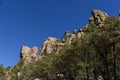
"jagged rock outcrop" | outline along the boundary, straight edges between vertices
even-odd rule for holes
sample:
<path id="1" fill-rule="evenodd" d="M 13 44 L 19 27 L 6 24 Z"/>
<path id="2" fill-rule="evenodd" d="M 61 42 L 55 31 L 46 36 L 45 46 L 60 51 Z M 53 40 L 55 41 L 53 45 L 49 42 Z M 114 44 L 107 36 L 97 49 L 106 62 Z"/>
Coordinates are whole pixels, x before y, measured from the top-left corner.
<path id="1" fill-rule="evenodd" d="M 50 37 L 44 41 L 44 42 L 41 48 L 40 55 L 49 54 L 54 51 L 55 52 L 59 52 L 59 50 L 61 50 L 63 45 L 67 44 L 71 44 L 72 43 L 77 39 L 81 38 L 85 33 L 82 28 L 78 31 L 77 30 L 73 30 L 72 34 L 67 31 L 65 32 L 62 38 L 62 40 L 59 40 L 55 38 Z M 104 25 L 105 20 L 108 16 L 107 13 L 101 11 L 97 9 L 96 10 L 92 10 L 92 17 L 89 18 L 89 24 L 94 23 L 100 27 L 103 25 Z M 87 24 L 86 27 L 88 26 Z"/>
<path id="2" fill-rule="evenodd" d="M 55 38 L 51 37 L 47 37 L 49 38 L 45 40 L 40 50 L 40 55 L 49 54 L 54 51 L 54 52 L 58 52 L 62 47 L 63 43 L 59 40 Z"/>
<path id="3" fill-rule="evenodd" d="M 80 29 L 77 34 L 77 39 L 81 38 L 84 34 L 83 30 L 81 29 Z"/>
<path id="4" fill-rule="evenodd" d="M 67 30 L 62 37 L 62 39 L 60 40 L 56 38 L 52 37 L 49 37 L 44 41 L 42 46 L 40 50 L 40 54 L 38 54 L 38 48 L 36 47 L 30 48 L 26 46 L 23 46 L 21 52 L 21 59 L 22 57 L 25 61 L 26 62 L 28 63 L 36 61 L 42 56 L 48 54 L 52 53 L 53 52 L 58 53 L 62 48 L 65 44 L 70 44 L 74 42 L 75 40 L 80 38 L 85 35 L 85 33 L 82 28 L 78 31 L 77 30 L 73 30 L 72 34 L 71 32 L 70 34 Z M 105 20 L 108 16 L 107 13 L 101 11 L 96 9 L 97 10 L 92 10 L 92 17 L 89 18 L 89 24 L 88 24 L 85 26 L 87 29 L 88 25 L 92 23 L 93 23 L 99 26 L 100 27 L 104 24 Z"/>
<path id="5" fill-rule="evenodd" d="M 42 58 L 43 57 L 45 56 L 43 55 L 50 54 L 53 52 L 55 53 L 59 53 L 59 52 L 63 47 L 66 44 L 71 44 L 75 41 L 77 40 L 75 39 L 79 39 L 83 36 L 86 35 L 86 32 L 83 30 L 84 28 L 80 28 L 77 32 L 77 30 L 73 30 L 72 34 L 71 32 L 70 34 L 67 30 L 62 37 L 62 39 L 60 40 L 56 38 L 52 37 L 49 37 L 44 41 L 42 46 L 40 50 L 40 54 L 38 51 L 38 48 L 36 47 L 30 48 L 27 46 L 22 46 L 20 53 L 20 58 L 24 60 L 24 64 L 28 64 L 36 62 L 37 60 Z M 86 28 L 90 26 L 87 26 L 92 23 L 96 24 L 97 25 L 99 26 L 97 27 L 102 27 L 100 26 L 104 25 L 105 20 L 108 16 L 107 13 L 103 12 L 99 10 L 92 10 L 92 17 L 89 18 L 89 24 L 88 24 L 84 27 Z M 9 72 L 6 72 L 8 73 L 4 76 L 6 76 L 6 80 L 11 80 L 11 76 L 10 73 L 12 69 L 11 68 Z M 18 80 L 19 78 L 22 74 L 22 72 L 17 72 L 17 74 Z M 28 80 L 42 80 L 37 78 L 36 79 L 31 78 L 31 79 Z M 120 31 L 115 32 L 118 34 L 120 34 Z M 119 12 L 119 18 L 120 16 L 120 10 Z M 100 78 L 98 79 L 102 80 L 104 79 Z M 25 78 L 24 80 L 26 80 Z"/>
<path id="6" fill-rule="evenodd" d="M 25 64 L 34 62 L 38 60 L 39 59 L 38 48 L 36 47 L 30 48 L 26 46 L 22 46 L 21 51 L 20 57 L 25 60 L 24 61 Z"/>
<path id="7" fill-rule="evenodd" d="M 65 44 L 71 44 L 72 43 L 77 39 L 83 36 L 84 34 L 84 32 L 82 30 L 81 28 L 79 31 L 75 30 L 74 29 L 72 34 L 67 31 L 64 33 L 62 40 L 58 40 L 58 39 L 51 37 L 47 37 L 49 38 L 45 40 L 40 50 L 40 56 L 47 54 L 50 54 L 52 52 L 58 53 L 62 48 Z"/>
<path id="8" fill-rule="evenodd" d="M 89 18 L 89 22 L 91 23 L 95 23 L 97 25 L 101 27 L 104 23 L 105 19 L 108 17 L 107 13 L 101 11 L 97 9 L 96 10 L 92 10 L 92 17 Z"/>

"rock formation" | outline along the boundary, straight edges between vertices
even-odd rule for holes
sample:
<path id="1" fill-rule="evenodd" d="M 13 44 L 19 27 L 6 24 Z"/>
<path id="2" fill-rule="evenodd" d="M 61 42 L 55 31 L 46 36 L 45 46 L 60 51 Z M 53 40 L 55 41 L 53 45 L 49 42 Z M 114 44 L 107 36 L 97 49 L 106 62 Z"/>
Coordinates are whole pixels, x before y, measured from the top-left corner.
<path id="1" fill-rule="evenodd" d="M 98 27 L 102 27 L 100 26 L 104 25 L 105 20 L 108 16 L 107 13 L 103 12 L 99 10 L 92 10 L 92 17 L 89 18 L 89 24 L 88 23 L 85 27 L 81 28 L 77 31 L 78 30 L 73 30 L 72 34 L 71 32 L 70 34 L 67 30 L 62 37 L 62 39 L 60 40 L 56 38 L 52 37 L 49 37 L 44 41 L 42 46 L 40 50 L 40 54 L 38 51 L 38 48 L 36 47 L 30 48 L 27 46 L 22 46 L 20 53 L 20 58 L 24 60 L 24 64 L 26 65 L 27 64 L 32 64 L 43 57 L 45 56 L 43 55 L 48 55 L 52 53 L 52 52 L 55 53 L 59 53 L 59 52 L 63 47 L 63 46 L 67 44 L 71 44 L 75 41 L 77 40 L 75 39 L 79 39 L 85 35 L 86 35 L 86 31 L 85 33 L 84 28 L 88 28 L 90 26 L 87 26 L 92 23 L 93 23 L 97 25 Z M 12 69 L 10 69 L 5 76 L 6 76 L 6 80 L 11 80 L 11 76 L 10 71 L 11 73 Z M 19 80 L 19 78 L 22 74 L 22 72 L 17 72 L 17 74 L 18 80 Z M 117 34 L 120 34 L 120 31 L 117 31 Z M 37 78 L 35 79 L 34 80 L 42 80 Z M 119 12 L 119 19 L 120 17 L 120 10 Z M 33 80 L 34 79 L 32 78 L 29 80 Z M 26 80 L 25 78 L 24 80 Z"/>
<path id="2" fill-rule="evenodd" d="M 30 48 L 26 46 L 22 46 L 21 51 L 20 57 L 23 59 L 24 59 L 25 65 L 27 63 L 31 63 L 37 61 L 39 59 L 38 48 L 36 47 Z"/>
<path id="3" fill-rule="evenodd" d="M 71 44 L 72 43 L 77 39 L 81 38 L 85 33 L 85 31 L 84 33 L 82 29 L 78 30 L 80 31 L 74 30 L 73 30 L 72 34 L 67 31 L 65 32 L 62 38 L 62 40 L 59 40 L 55 38 L 50 37 L 44 41 L 44 42 L 41 48 L 40 55 L 49 54 L 52 52 L 59 52 L 59 50 L 61 50 L 63 45 L 67 44 Z M 107 13 L 103 12 L 99 10 L 92 10 L 92 17 L 89 18 L 89 25 L 91 23 L 95 23 L 97 25 L 101 27 L 104 23 L 105 19 L 108 17 Z"/>
<path id="4" fill-rule="evenodd" d="M 89 18 L 89 22 L 91 23 L 95 23 L 97 25 L 101 27 L 104 23 L 105 19 L 108 17 L 107 13 L 101 11 L 96 9 L 97 10 L 92 10 L 92 17 Z"/>
<path id="5" fill-rule="evenodd" d="M 72 43 L 77 39 L 83 36 L 84 32 L 82 32 L 82 28 L 80 31 L 74 30 L 72 34 L 70 34 L 67 30 L 64 34 L 62 40 L 58 40 L 58 39 L 51 37 L 47 37 L 49 38 L 45 40 L 40 50 L 40 56 L 47 54 L 50 54 L 52 52 L 58 53 L 62 48 L 65 44 L 71 44 Z"/>
<path id="6" fill-rule="evenodd" d="M 74 42 L 75 40 L 80 38 L 85 35 L 85 33 L 82 28 L 78 31 L 77 30 L 73 30 L 72 34 L 71 32 L 70 34 L 67 30 L 62 37 L 62 39 L 60 40 L 56 38 L 52 37 L 49 37 L 44 41 L 42 46 L 40 50 L 40 54 L 38 54 L 38 48 L 36 47 L 30 48 L 26 46 L 23 46 L 21 50 L 21 58 L 25 60 L 25 63 L 30 63 L 38 60 L 41 56 L 51 54 L 49 53 L 55 52 L 53 53 L 58 53 L 62 48 L 65 44 L 70 44 Z M 101 27 L 104 23 L 105 19 L 108 17 L 107 13 L 103 12 L 99 10 L 92 10 L 92 17 L 89 18 L 89 24 L 93 23 Z M 84 27 L 88 27 L 88 23 L 87 25 Z"/>
<path id="7" fill-rule="evenodd" d="M 60 40 L 57 39 L 52 37 L 47 37 L 49 38 L 45 40 L 40 50 L 40 55 L 49 54 L 54 51 L 54 52 L 58 52 L 62 47 L 61 46 L 63 45 Z"/>
<path id="8" fill-rule="evenodd" d="M 84 34 L 83 30 L 81 29 L 80 29 L 77 34 L 77 39 L 81 38 Z"/>

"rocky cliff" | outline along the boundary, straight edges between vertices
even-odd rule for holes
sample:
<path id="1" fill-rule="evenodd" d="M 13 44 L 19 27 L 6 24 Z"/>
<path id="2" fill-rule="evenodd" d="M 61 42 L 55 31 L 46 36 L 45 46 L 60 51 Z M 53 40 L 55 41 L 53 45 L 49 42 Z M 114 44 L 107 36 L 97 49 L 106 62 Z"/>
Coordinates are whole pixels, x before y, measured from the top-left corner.
<path id="1" fill-rule="evenodd" d="M 59 40 L 53 37 L 47 37 L 49 38 L 45 40 L 40 50 L 40 54 L 41 56 L 45 54 L 49 54 L 54 51 L 54 52 L 58 53 L 56 52 L 60 52 L 59 51 L 62 47 L 64 44 Z"/>
<path id="2" fill-rule="evenodd" d="M 105 20 L 108 16 L 108 14 L 99 10 L 92 10 L 92 15 L 89 19 L 90 24 L 91 23 L 94 23 L 99 26 L 101 27 L 104 23 Z"/>
<path id="3" fill-rule="evenodd" d="M 38 48 L 36 47 L 30 48 L 26 46 L 22 46 L 21 53 L 20 59 L 21 58 L 25 60 L 25 63 L 29 63 L 37 61 L 41 56 L 49 54 L 53 52 L 56 53 L 58 53 L 62 48 L 65 44 L 70 44 L 74 42 L 75 40 L 80 38 L 85 35 L 85 33 L 81 27 L 77 32 L 77 30 L 73 30 L 73 31 L 74 32 L 70 33 L 67 31 L 65 32 L 61 40 L 58 39 L 53 37 L 48 37 L 43 43 L 42 47 L 40 48 L 40 52 L 38 52 Z M 107 13 L 103 12 L 99 10 L 92 10 L 92 15 L 89 19 L 89 24 L 94 23 L 99 27 L 102 27 L 103 23 L 104 25 L 105 20 L 108 16 Z M 87 27 L 87 26 L 88 25 L 84 26 Z"/>
<path id="4" fill-rule="evenodd" d="M 22 46 L 21 50 L 20 54 L 21 52 L 20 57 L 21 58 L 23 59 L 25 64 L 33 62 L 36 62 L 39 58 L 38 48 L 36 47 L 30 48 L 27 46 Z"/>

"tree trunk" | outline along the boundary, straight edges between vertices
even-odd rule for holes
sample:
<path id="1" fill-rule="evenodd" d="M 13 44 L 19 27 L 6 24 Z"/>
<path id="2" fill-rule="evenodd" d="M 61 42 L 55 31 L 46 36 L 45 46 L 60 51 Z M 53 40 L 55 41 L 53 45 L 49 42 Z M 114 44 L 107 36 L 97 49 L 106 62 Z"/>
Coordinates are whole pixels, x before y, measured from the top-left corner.
<path id="1" fill-rule="evenodd" d="M 114 80 L 116 80 L 116 56 L 114 52 L 115 52 L 115 44 L 113 42 L 113 48 L 114 60 Z"/>
<path id="2" fill-rule="evenodd" d="M 114 54 L 114 80 L 116 80 L 116 56 Z"/>
<path id="3" fill-rule="evenodd" d="M 87 80 L 89 80 L 89 78 L 88 67 L 86 67 L 86 71 L 87 75 L 85 76 L 87 76 Z"/>
<path id="4" fill-rule="evenodd" d="M 106 74 L 107 80 L 110 80 L 109 72 L 108 59 L 108 54 L 106 52 L 106 58 L 105 62 L 106 68 Z"/>

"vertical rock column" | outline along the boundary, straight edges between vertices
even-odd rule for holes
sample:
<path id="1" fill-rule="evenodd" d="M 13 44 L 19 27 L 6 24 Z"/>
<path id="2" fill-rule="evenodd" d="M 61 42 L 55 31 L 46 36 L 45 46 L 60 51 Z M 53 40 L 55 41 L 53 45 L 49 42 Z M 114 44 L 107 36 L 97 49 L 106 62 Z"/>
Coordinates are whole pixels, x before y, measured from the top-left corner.
<path id="1" fill-rule="evenodd" d="M 39 59 L 38 48 L 36 47 L 30 48 L 27 46 L 22 46 L 21 51 L 20 58 L 23 59 L 25 64 L 32 63 L 38 60 Z"/>

